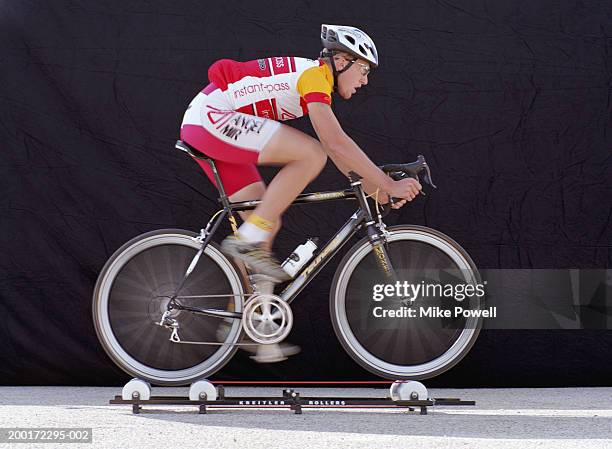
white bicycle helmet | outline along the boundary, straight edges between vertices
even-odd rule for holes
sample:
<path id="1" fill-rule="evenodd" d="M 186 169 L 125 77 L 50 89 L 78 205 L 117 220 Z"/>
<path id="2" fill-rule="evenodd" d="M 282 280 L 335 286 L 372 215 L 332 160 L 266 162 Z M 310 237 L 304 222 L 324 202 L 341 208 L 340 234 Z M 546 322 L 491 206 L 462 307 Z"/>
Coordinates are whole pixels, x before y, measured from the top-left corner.
<path id="1" fill-rule="evenodd" d="M 356 57 L 367 61 L 371 64 L 372 68 L 378 68 L 378 56 L 375 44 L 371 38 L 365 33 L 357 28 L 349 26 L 323 24 L 321 28 L 321 39 L 324 48 L 331 51 L 332 55 L 334 51 L 348 52 Z"/>

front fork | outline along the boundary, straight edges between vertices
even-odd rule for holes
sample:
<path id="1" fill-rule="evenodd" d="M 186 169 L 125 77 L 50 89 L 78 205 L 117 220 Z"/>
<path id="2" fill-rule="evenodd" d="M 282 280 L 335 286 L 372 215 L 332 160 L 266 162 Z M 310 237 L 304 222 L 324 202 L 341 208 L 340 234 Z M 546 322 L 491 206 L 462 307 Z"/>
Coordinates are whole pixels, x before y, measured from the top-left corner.
<path id="1" fill-rule="evenodd" d="M 377 264 L 385 278 L 389 281 L 399 280 L 396 274 L 386 248 L 387 240 L 390 234 L 386 230 L 386 226 L 382 220 L 382 215 L 377 208 L 376 218 L 374 218 L 362 186 L 361 177 L 357 174 L 353 172 L 349 172 L 349 177 L 351 181 L 351 185 L 356 194 L 362 210 L 365 212 L 364 225 L 368 237 L 375 253 Z"/>
<path id="2" fill-rule="evenodd" d="M 387 238 L 389 234 L 384 228 L 384 223 L 382 224 L 383 228 L 382 229 L 376 224 L 366 225 L 366 231 L 371 244 L 373 248 L 373 252 L 376 257 L 377 264 L 381 272 L 389 282 L 399 280 L 394 268 L 390 257 L 387 250 Z"/>
<path id="3" fill-rule="evenodd" d="M 394 285 L 398 283 L 400 284 L 403 282 L 394 267 L 388 252 L 388 238 L 390 234 L 385 228 L 385 226 L 381 219 L 378 224 L 371 224 L 367 229 L 369 239 L 373 249 L 377 264 L 385 280 L 386 284 Z M 405 305 L 410 305 L 412 301 L 409 296 L 402 296 L 398 301 Z"/>

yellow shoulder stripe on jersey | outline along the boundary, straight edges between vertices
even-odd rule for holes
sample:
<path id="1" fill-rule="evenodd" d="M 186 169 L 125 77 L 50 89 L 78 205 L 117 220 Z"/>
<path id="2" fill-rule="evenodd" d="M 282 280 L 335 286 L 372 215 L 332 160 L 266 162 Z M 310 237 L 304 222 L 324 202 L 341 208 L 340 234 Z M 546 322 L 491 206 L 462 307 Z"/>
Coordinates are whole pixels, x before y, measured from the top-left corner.
<path id="1" fill-rule="evenodd" d="M 322 102 L 327 104 L 331 104 L 331 93 L 333 89 L 333 77 L 329 68 L 326 64 L 324 64 L 318 67 L 313 67 L 306 70 L 302 73 L 297 83 L 297 90 L 301 97 L 303 97 L 306 103 L 313 102 Z"/>

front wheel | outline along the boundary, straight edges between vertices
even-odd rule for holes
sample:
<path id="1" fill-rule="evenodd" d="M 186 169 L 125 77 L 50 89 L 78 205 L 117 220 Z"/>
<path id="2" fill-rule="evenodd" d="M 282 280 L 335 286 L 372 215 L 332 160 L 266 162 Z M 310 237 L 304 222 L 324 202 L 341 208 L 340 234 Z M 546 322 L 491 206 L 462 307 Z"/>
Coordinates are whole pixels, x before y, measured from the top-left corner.
<path id="1" fill-rule="evenodd" d="M 475 265 L 465 250 L 448 236 L 429 228 L 410 225 L 388 227 L 389 233 L 385 249 L 395 273 L 393 279 L 386 278 L 380 268 L 380 253 L 375 252 L 367 237 L 354 245 L 341 262 L 335 274 L 330 293 L 330 314 L 337 337 L 348 354 L 366 370 L 388 379 L 425 379 L 441 374 L 456 364 L 468 353 L 478 336 L 483 322 L 477 313 L 455 316 L 455 307 L 470 311 L 481 310 L 484 297 L 475 294 L 457 303 L 457 296 L 449 297 L 447 293 L 465 292 L 467 284 L 471 293 L 481 282 Z"/>

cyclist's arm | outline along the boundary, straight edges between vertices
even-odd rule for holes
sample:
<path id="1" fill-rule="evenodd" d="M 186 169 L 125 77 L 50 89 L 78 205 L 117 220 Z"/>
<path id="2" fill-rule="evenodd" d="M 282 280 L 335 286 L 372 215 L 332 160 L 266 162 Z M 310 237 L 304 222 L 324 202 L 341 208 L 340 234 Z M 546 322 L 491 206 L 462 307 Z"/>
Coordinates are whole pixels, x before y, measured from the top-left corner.
<path id="1" fill-rule="evenodd" d="M 336 166 L 342 173 L 348 177 L 348 173 L 352 169 L 341 161 L 341 160 L 330 155 L 330 157 Z M 367 194 L 374 194 L 378 187 L 362 178 L 362 186 L 364 190 Z M 389 200 L 388 193 L 381 188 L 379 188 L 378 198 L 377 199 L 380 204 L 386 204 Z"/>
<path id="2" fill-rule="evenodd" d="M 362 184 L 366 193 L 374 193 L 378 187 L 385 193 L 391 189 L 393 180 L 375 165 L 351 138 L 344 132 L 329 105 L 317 102 L 308 103 L 309 115 L 313 126 L 325 151 L 341 172 L 348 176 L 348 173 L 351 169 L 363 177 Z"/>

